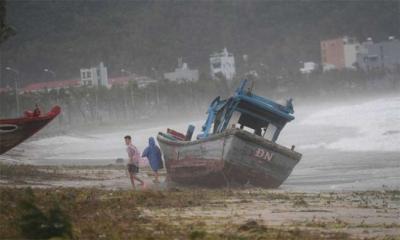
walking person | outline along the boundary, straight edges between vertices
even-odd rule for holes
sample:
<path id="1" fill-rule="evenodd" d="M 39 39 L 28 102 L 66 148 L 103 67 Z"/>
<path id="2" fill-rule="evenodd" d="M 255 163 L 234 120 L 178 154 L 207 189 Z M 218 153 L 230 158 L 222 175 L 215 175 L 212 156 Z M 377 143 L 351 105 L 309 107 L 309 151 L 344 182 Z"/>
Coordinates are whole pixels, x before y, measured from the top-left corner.
<path id="1" fill-rule="evenodd" d="M 127 148 L 126 149 L 128 154 L 129 160 L 127 166 L 133 188 L 135 188 L 135 180 L 139 181 L 141 186 L 145 185 L 144 184 L 144 183 L 141 179 L 137 177 L 137 175 L 139 171 L 139 164 L 140 154 L 138 150 L 132 143 L 132 141 L 131 136 L 128 135 L 124 137 Z"/>
<path id="2" fill-rule="evenodd" d="M 159 183 L 159 181 L 158 170 L 163 168 L 163 164 L 161 152 L 158 146 L 157 146 L 153 137 L 150 137 L 148 141 L 149 141 L 149 146 L 145 148 L 145 150 L 143 152 L 142 157 L 147 157 L 147 158 L 149 161 L 149 163 L 154 173 L 155 177 L 154 181 L 155 183 Z"/>

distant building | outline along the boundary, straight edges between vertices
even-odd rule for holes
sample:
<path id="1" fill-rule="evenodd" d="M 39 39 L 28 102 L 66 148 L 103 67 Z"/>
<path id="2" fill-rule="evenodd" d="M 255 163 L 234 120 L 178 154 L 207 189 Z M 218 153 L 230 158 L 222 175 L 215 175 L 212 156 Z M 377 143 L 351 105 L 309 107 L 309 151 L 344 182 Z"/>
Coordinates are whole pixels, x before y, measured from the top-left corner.
<path id="1" fill-rule="evenodd" d="M 5 93 L 10 92 L 14 89 L 8 86 L 7 86 L 3 88 L 0 87 L 0 93 Z"/>
<path id="2" fill-rule="evenodd" d="M 133 73 L 134 74 L 132 74 L 128 76 L 124 76 L 109 78 L 109 80 L 108 84 L 112 86 L 121 85 L 127 85 L 131 82 L 135 82 L 138 86 L 140 88 L 144 88 L 151 84 L 157 83 L 157 80 L 155 80 L 145 76 L 141 76 Z"/>
<path id="3" fill-rule="evenodd" d="M 58 90 L 64 88 L 77 87 L 81 85 L 81 81 L 78 79 L 72 79 L 68 80 L 64 80 L 54 81 L 43 82 L 33 83 L 29 84 L 22 88 L 22 92 L 26 93 L 31 92 L 39 92 L 49 90 Z"/>
<path id="4" fill-rule="evenodd" d="M 180 83 L 185 81 L 189 81 L 194 82 L 199 80 L 199 71 L 196 69 L 189 69 L 187 63 L 182 62 L 182 58 L 179 58 L 178 63 L 178 67 L 176 68 L 174 72 L 164 73 L 164 78 L 169 80 L 172 81 Z"/>
<path id="5" fill-rule="evenodd" d="M 346 68 L 349 69 L 355 69 L 355 64 L 357 61 L 357 54 L 361 45 L 355 40 L 357 39 L 345 36 L 345 37 L 338 38 L 321 41 L 321 58 L 324 71 L 335 69 L 341 70 Z"/>
<path id="6" fill-rule="evenodd" d="M 104 65 L 102 61 L 98 66 L 90 68 L 84 69 L 80 69 L 81 83 L 82 85 L 87 86 L 104 86 L 108 87 L 108 76 L 107 69 Z"/>
<path id="7" fill-rule="evenodd" d="M 400 41 L 393 37 L 389 37 L 388 41 L 384 41 L 377 43 L 373 43 L 372 39 L 368 37 L 367 41 L 362 43 L 360 50 L 357 56 L 357 63 L 360 68 L 365 71 L 376 70 L 396 70 L 400 71 Z"/>
<path id="8" fill-rule="evenodd" d="M 233 54 L 228 52 L 226 48 L 224 48 L 222 52 L 216 53 L 210 55 L 210 63 L 211 75 L 214 79 L 218 77 L 218 74 L 222 74 L 228 81 L 231 81 L 234 77 L 236 73 L 235 64 L 235 60 Z"/>
<path id="9" fill-rule="evenodd" d="M 158 83 L 158 81 L 153 79 L 147 78 L 146 79 L 142 79 L 137 81 L 138 87 L 139 88 L 144 88 L 150 85 L 150 84 L 154 84 Z"/>
<path id="10" fill-rule="evenodd" d="M 317 70 L 318 66 L 319 65 L 313 62 L 304 62 L 303 65 L 303 67 L 299 69 L 302 74 L 308 74 L 316 70 Z"/>

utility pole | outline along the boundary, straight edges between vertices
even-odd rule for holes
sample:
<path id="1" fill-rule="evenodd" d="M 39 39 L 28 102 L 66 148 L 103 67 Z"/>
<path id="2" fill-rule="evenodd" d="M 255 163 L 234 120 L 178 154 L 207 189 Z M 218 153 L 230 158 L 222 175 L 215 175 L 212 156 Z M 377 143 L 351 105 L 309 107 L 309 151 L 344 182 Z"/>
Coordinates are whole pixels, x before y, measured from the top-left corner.
<path id="1" fill-rule="evenodd" d="M 154 78 L 156 81 L 156 96 L 157 94 L 156 98 L 157 96 L 156 101 L 157 105 L 158 105 L 160 101 L 159 92 L 159 86 L 160 80 L 159 82 L 157 71 L 155 67 L 153 67 L 152 70 L 154 74 Z"/>
<path id="2" fill-rule="evenodd" d="M 18 87 L 19 75 L 19 71 L 10 67 L 6 67 L 5 69 L 9 71 L 14 73 L 16 76 L 15 80 L 14 78 L 15 87 L 16 103 L 16 115 L 19 116 L 20 112 L 20 105 L 19 98 Z"/>
<path id="3" fill-rule="evenodd" d="M 398 1 L 398 25 L 396 26 L 399 26 L 400 22 L 400 0 L 396 0 Z M 398 36 L 400 35 L 400 30 L 399 28 L 398 30 L 399 32 L 397 32 Z"/>
<path id="4" fill-rule="evenodd" d="M 128 83 L 130 94 L 132 106 L 133 115 L 135 115 L 135 110 L 134 93 L 134 88 L 133 84 L 131 84 L 130 82 Z M 133 75 L 132 72 L 129 71 L 125 69 L 120 69 L 121 73 L 124 73 L 131 76 Z"/>

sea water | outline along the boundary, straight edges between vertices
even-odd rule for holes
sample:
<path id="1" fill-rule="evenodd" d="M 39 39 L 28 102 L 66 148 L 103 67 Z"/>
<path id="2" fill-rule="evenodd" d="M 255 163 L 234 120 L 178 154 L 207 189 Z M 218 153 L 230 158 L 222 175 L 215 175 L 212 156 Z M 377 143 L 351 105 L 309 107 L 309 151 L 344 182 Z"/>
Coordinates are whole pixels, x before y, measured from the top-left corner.
<path id="1" fill-rule="evenodd" d="M 302 160 L 296 167 L 289 178 L 281 187 L 285 189 L 304 191 L 365 190 L 400 189 L 400 97 L 387 97 L 359 103 L 345 104 L 338 106 L 331 106 L 319 111 L 308 111 L 307 115 L 303 115 L 294 122 L 289 124 L 280 140 L 284 145 L 297 144 L 296 149 L 303 154 Z"/>
<path id="2" fill-rule="evenodd" d="M 295 145 L 298 152 L 302 153 L 303 157 L 281 189 L 297 191 L 331 191 L 356 190 L 400 189 L 400 97 L 386 97 L 362 102 L 334 105 L 323 108 L 316 106 L 296 107 L 296 120 L 287 124 L 279 139 L 278 143 L 288 147 Z M 0 157 L 4 160 L 16 158 L 20 161 L 33 164 L 60 165 L 74 164 L 81 165 L 113 164 L 118 157 L 126 159 L 126 155 L 123 136 L 132 135 L 134 144 L 142 150 L 147 146 L 148 137 L 155 137 L 159 131 L 164 131 L 169 127 L 185 133 L 188 122 L 168 126 L 162 126 L 150 128 L 139 128 L 135 125 L 121 127 L 120 129 L 87 134 L 78 133 L 41 139 L 23 143 L 17 147 L 18 156 L 16 157 L 9 153 Z M 198 131 L 201 127 L 202 121 L 197 120 L 189 123 L 195 124 Z"/>

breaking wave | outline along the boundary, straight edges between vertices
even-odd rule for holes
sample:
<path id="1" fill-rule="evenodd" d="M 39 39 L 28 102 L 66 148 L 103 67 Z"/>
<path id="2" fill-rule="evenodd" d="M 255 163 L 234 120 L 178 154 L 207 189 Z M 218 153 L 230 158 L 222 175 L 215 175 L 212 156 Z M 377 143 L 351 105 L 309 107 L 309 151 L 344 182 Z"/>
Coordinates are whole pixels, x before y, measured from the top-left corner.
<path id="1" fill-rule="evenodd" d="M 350 128 L 356 129 L 357 134 L 350 136 L 344 136 L 338 140 L 330 143 L 320 143 L 303 146 L 303 148 L 324 148 L 345 151 L 384 151 L 395 152 L 400 151 L 400 97 L 387 98 L 366 102 L 361 104 L 336 107 L 318 112 L 301 121 L 301 125 L 320 125 L 329 127 Z"/>

